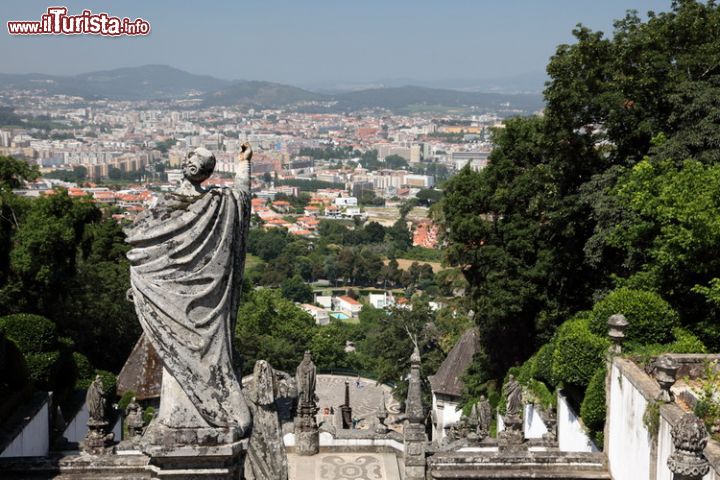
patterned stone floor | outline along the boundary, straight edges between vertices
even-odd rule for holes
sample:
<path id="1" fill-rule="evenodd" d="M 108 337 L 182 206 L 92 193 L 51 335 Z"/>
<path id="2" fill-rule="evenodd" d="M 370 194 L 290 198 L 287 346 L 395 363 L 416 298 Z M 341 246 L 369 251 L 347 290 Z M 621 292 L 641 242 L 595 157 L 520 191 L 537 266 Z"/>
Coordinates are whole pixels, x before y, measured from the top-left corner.
<path id="1" fill-rule="evenodd" d="M 396 457 L 390 453 L 322 453 L 314 456 L 305 457 L 292 454 L 288 455 L 289 465 L 289 480 L 401 480 Z"/>
<path id="2" fill-rule="evenodd" d="M 319 406 L 322 412 L 325 407 L 332 407 L 336 408 L 344 403 L 345 380 L 349 381 L 350 391 L 350 404 L 353 410 L 353 416 L 361 419 L 371 415 L 375 415 L 380 405 L 384 394 L 386 407 L 391 414 L 399 414 L 399 403 L 391 396 L 391 388 L 386 385 L 377 385 L 375 381 L 363 378 L 321 374 L 317 378 L 316 392 L 319 399 Z"/>

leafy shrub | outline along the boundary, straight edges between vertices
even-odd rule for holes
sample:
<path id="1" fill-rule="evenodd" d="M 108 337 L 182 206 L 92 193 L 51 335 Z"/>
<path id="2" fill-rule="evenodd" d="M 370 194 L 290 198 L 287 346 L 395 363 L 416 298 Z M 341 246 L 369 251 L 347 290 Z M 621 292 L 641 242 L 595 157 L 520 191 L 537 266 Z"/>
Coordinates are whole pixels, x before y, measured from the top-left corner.
<path id="1" fill-rule="evenodd" d="M 61 355 L 57 350 L 53 352 L 31 353 L 25 355 L 25 358 L 30 376 L 36 387 L 42 390 L 49 391 L 55 390 L 55 385 L 59 375 Z"/>
<path id="2" fill-rule="evenodd" d="M 72 356 L 76 373 L 77 382 L 84 382 L 84 385 L 88 385 L 94 378 L 95 371 L 91 364 L 86 356 L 78 352 L 73 352 Z M 80 388 L 77 384 L 76 387 Z"/>
<path id="3" fill-rule="evenodd" d="M 666 344 L 652 344 L 635 346 L 628 351 L 640 364 L 646 364 L 651 358 L 656 357 L 665 353 L 707 353 L 707 349 L 700 339 L 693 334 L 684 329 L 678 327 L 671 330 L 675 339 L 673 342 Z"/>
<path id="4" fill-rule="evenodd" d="M 103 370 L 96 370 L 96 375 L 100 375 L 101 379 L 102 379 L 104 392 L 110 402 L 116 395 L 116 389 L 117 379 L 116 375 L 111 372 Z"/>
<path id="5" fill-rule="evenodd" d="M 118 402 L 118 408 L 121 412 L 125 412 L 125 410 L 135 396 L 135 392 L 131 391 L 127 391 L 122 396 Z"/>
<path id="6" fill-rule="evenodd" d="M 552 373 L 553 355 L 555 347 L 554 341 L 551 341 L 542 346 L 535 355 L 536 361 L 534 378 L 548 385 L 555 386 L 557 382 L 554 379 Z"/>
<path id="7" fill-rule="evenodd" d="M 30 378 L 29 371 L 24 356 L 14 342 L 9 342 L 0 331 L 0 394 L 4 396 L 8 393 L 16 390 L 27 384 Z"/>
<path id="8" fill-rule="evenodd" d="M 14 342 L 24 354 L 34 353 L 49 352 L 55 350 L 58 340 L 56 325 L 50 320 L 42 316 L 31 314 L 14 314 L 9 316 L 0 317 L 0 332 L 3 332 L 8 339 Z"/>
<path id="9" fill-rule="evenodd" d="M 579 318 L 566 321 L 558 329 L 555 339 L 555 347 L 552 357 L 552 376 L 558 382 L 580 386 L 587 386 L 598 366 L 603 362 L 604 354 L 607 350 L 609 343 L 605 338 L 597 336 L 589 330 L 589 319 Z"/>
<path id="10" fill-rule="evenodd" d="M 606 417 L 606 394 L 605 389 L 606 369 L 603 365 L 595 371 L 586 389 L 584 398 L 581 405 L 580 412 L 581 417 L 586 427 L 593 432 L 599 432 L 603 430 Z"/>
<path id="11" fill-rule="evenodd" d="M 155 416 L 155 408 L 151 406 L 148 406 L 143 412 L 143 421 L 147 426 Z"/>
<path id="12" fill-rule="evenodd" d="M 593 333 L 604 337 L 607 333 L 607 320 L 611 315 L 619 313 L 624 315 L 629 323 L 625 332 L 626 340 L 638 344 L 665 343 L 671 340 L 671 330 L 679 324 L 679 316 L 664 299 L 654 292 L 624 288 L 620 288 L 611 292 L 602 300 L 596 303 L 593 308 L 590 327 Z"/>

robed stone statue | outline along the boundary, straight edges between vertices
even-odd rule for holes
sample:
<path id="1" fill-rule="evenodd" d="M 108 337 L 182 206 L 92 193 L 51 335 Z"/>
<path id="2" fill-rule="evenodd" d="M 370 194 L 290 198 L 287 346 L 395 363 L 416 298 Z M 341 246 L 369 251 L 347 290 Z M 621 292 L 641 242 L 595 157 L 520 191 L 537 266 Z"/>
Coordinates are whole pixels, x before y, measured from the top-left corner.
<path id="1" fill-rule="evenodd" d="M 219 428 L 234 431 L 229 440 L 218 439 L 215 434 L 211 435 L 217 442 L 232 441 L 248 433 L 251 423 L 251 416 L 232 364 L 232 340 L 235 327 L 251 211 L 250 174 L 251 147 L 246 143 L 242 147 L 233 188 L 204 187 L 200 185 L 213 174 L 216 161 L 210 150 L 199 148 L 190 152 L 182 165 L 184 179 L 176 190 L 160 198 L 156 205 L 139 216 L 132 226 L 126 230 L 127 241 L 132 247 L 127 256 L 130 261 L 131 295 L 144 333 L 162 360 L 163 372 L 160 409 L 157 418 L 160 425 L 176 429 Z"/>
<path id="2" fill-rule="evenodd" d="M 504 387 L 506 398 L 506 416 L 517 416 L 521 415 L 522 409 L 522 389 L 520 383 L 515 379 L 513 375 L 509 375 L 508 381 Z"/>
<path id="3" fill-rule="evenodd" d="M 316 387 L 316 367 L 314 363 L 310 351 L 305 351 L 303 359 L 296 369 L 296 381 L 298 392 L 298 400 L 300 405 L 315 405 L 316 401 L 315 389 Z"/>

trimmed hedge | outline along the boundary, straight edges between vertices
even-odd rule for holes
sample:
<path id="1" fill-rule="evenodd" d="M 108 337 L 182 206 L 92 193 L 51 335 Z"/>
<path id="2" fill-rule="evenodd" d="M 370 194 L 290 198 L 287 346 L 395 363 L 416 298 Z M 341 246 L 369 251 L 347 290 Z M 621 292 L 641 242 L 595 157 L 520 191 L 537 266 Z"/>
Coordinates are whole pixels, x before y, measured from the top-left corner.
<path id="1" fill-rule="evenodd" d="M 630 354 L 643 364 L 647 362 L 652 358 L 667 353 L 707 353 L 707 349 L 700 339 L 688 331 L 679 327 L 672 329 L 672 333 L 675 339 L 673 342 L 666 344 L 652 344 L 636 346 L 628 351 Z"/>
<path id="2" fill-rule="evenodd" d="M 585 392 L 585 395 L 580 408 L 580 414 L 585 426 L 594 432 L 601 432 L 604 427 L 606 416 L 605 380 L 606 376 L 606 368 L 603 366 L 596 370 L 591 379 Z"/>
<path id="3" fill-rule="evenodd" d="M 654 292 L 624 288 L 620 288 L 611 292 L 601 301 L 597 302 L 593 308 L 590 327 L 592 332 L 603 337 L 607 335 L 607 320 L 611 315 L 619 313 L 624 315 L 630 323 L 625 331 L 626 341 L 638 344 L 666 343 L 672 339 L 672 328 L 679 326 L 679 316 L 665 300 Z"/>
<path id="4" fill-rule="evenodd" d="M 554 340 L 543 345 L 535 355 L 536 360 L 535 365 L 535 378 L 547 384 L 555 387 L 557 383 L 554 379 L 552 373 L 553 355 L 555 347 Z"/>
<path id="5" fill-rule="evenodd" d="M 72 356 L 76 373 L 77 383 L 84 382 L 88 384 L 94 379 L 95 371 L 91 364 L 86 356 L 78 352 L 73 352 Z"/>
<path id="6" fill-rule="evenodd" d="M 578 318 L 564 322 L 558 329 L 554 342 L 555 346 L 552 357 L 552 376 L 557 382 L 579 386 L 587 386 L 597 368 L 604 360 L 604 355 L 609 346 L 608 340 L 592 333 L 589 327 L 589 320 L 585 318 Z"/>
<path id="7" fill-rule="evenodd" d="M 3 332 L 7 338 L 15 343 L 24 354 L 50 352 L 56 349 L 58 340 L 56 325 L 50 320 L 40 315 L 28 314 L 15 314 L 1 317 L 0 318 L 0 332 Z"/>
<path id="8" fill-rule="evenodd" d="M 47 391 L 55 390 L 60 371 L 61 355 L 58 350 L 53 352 L 31 353 L 25 355 L 25 358 L 30 376 L 36 387 L 42 390 Z"/>
<path id="9" fill-rule="evenodd" d="M 0 392 L 3 396 L 3 398 L 11 392 L 18 390 L 30 382 L 30 375 L 25 357 L 14 342 L 8 341 L 0 331 Z M 0 399 L 1 404 L 3 399 Z"/>

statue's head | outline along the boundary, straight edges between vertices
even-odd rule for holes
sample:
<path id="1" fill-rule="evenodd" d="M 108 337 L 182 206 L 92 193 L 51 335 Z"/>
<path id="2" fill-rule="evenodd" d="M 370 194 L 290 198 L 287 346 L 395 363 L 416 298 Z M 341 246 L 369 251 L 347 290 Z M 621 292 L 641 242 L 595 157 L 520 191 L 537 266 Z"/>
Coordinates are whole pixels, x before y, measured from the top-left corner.
<path id="1" fill-rule="evenodd" d="M 307 349 L 304 353 L 304 355 L 303 359 L 306 361 L 310 361 L 312 360 L 312 356 L 310 351 L 308 350 Z"/>
<path id="2" fill-rule="evenodd" d="M 194 184 L 200 184 L 212 175 L 216 164 L 215 156 L 207 149 L 201 147 L 189 152 L 187 157 L 182 165 L 182 169 L 184 177 Z"/>

